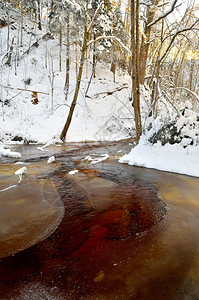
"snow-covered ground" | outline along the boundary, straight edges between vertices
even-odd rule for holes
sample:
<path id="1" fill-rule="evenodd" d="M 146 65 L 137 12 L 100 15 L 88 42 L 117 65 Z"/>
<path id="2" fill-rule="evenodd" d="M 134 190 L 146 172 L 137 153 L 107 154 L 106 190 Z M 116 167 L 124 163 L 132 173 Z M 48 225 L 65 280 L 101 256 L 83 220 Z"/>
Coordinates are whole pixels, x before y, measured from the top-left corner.
<path id="1" fill-rule="evenodd" d="M 159 143 L 152 145 L 148 144 L 148 145 L 141 143 L 139 145 L 132 149 L 130 153 L 123 156 L 119 161 L 121 163 L 127 163 L 130 165 L 138 166 L 176 173 L 199 177 L 199 146 L 189 146 L 185 148 L 178 144 L 171 145 L 167 144 L 163 146 Z"/>
<path id="2" fill-rule="evenodd" d="M 8 27 L 0 28 L 0 66 L 1 70 L 0 83 L 0 129 L 0 141 L 5 143 L 16 142 L 17 139 L 27 142 L 35 142 L 44 144 L 53 139 L 58 141 L 69 111 L 70 105 L 73 98 L 77 75 L 76 70 L 75 45 L 71 44 L 70 84 L 68 98 L 66 101 L 64 88 L 65 84 L 66 72 L 65 67 L 66 63 L 65 59 L 66 55 L 63 41 L 61 64 L 62 68 L 60 72 L 59 65 L 59 38 L 45 40 L 46 29 L 43 25 L 43 31 L 39 31 L 36 26 L 29 21 L 24 19 L 25 27 L 23 34 L 23 46 L 19 48 L 19 53 L 13 50 L 11 66 L 6 65 L 7 57 L 7 47 Z M 96 78 L 92 80 L 86 98 L 85 95 L 92 71 L 92 57 L 89 56 L 84 66 L 84 72 L 78 99 L 71 125 L 67 135 L 66 141 L 118 140 L 132 136 L 133 126 L 133 117 L 132 108 L 129 98 L 130 91 L 128 87 L 130 83 L 129 77 L 124 74 L 117 74 L 116 78 L 116 82 L 113 82 L 113 76 L 109 66 L 98 63 L 96 69 Z M 17 20 L 12 26 L 10 30 L 10 43 L 14 37 L 14 49 L 16 49 L 17 41 Z M 34 105 L 31 91 L 37 92 L 38 104 Z M 37 41 L 38 41 L 38 47 L 29 47 Z M 19 56 L 18 62 L 18 66 L 15 64 L 16 56 Z M 114 91 L 121 87 L 121 91 Z M 26 52 L 30 48 L 29 54 Z M 112 96 L 109 92 L 113 92 Z"/>
<path id="3" fill-rule="evenodd" d="M 1 70 L 0 83 L 0 155 L 9 156 L 19 158 L 21 153 L 12 152 L 9 148 L 9 144 L 31 142 L 42 144 L 60 142 L 59 137 L 67 117 L 74 92 L 76 81 L 75 46 L 71 45 L 71 60 L 69 92 L 67 102 L 65 98 L 65 48 L 62 49 L 62 71 L 59 70 L 59 42 L 56 38 L 47 40 L 43 39 L 47 29 L 39 31 L 34 24 L 26 19 L 23 35 L 23 46 L 19 48 L 19 53 L 13 51 L 11 67 L 5 64 L 7 57 L 7 47 L 8 27 L 0 28 L 0 66 Z M 116 75 L 116 82 L 113 82 L 113 76 L 110 70 L 110 66 L 106 66 L 102 63 L 97 63 L 96 78 L 92 80 L 86 98 L 85 96 L 92 70 L 91 57 L 88 56 L 85 66 L 78 101 L 69 131 L 65 142 L 119 140 L 131 137 L 135 135 L 133 110 L 131 102 L 129 101 L 131 84 L 129 76 L 121 73 Z M 139 145 L 132 149 L 130 153 L 118 160 L 122 163 L 190 175 L 199 177 L 199 146 L 189 146 L 184 149 L 182 144 L 160 146 L 160 142 L 152 145 L 143 138 Z M 145 115 L 142 113 L 143 125 L 146 121 L 147 109 L 147 103 L 150 91 L 142 89 L 142 101 L 144 98 L 146 103 L 142 102 L 142 112 L 146 111 Z M 14 37 L 14 45 L 17 45 L 17 17 L 16 22 L 12 24 L 12 29 L 10 33 L 10 44 Z M 32 104 L 32 91 L 37 91 L 38 104 Z M 163 102 L 162 115 L 167 114 L 168 106 Z M 38 40 L 38 47 L 31 47 L 28 54 L 27 49 Z M 18 64 L 15 63 L 15 56 L 19 56 Z"/>
<path id="4" fill-rule="evenodd" d="M 191 110 L 192 106 L 190 102 L 186 100 L 184 107 L 174 119 L 165 121 L 165 119 L 157 118 L 152 122 L 149 128 L 141 138 L 139 143 L 136 147 L 132 149 L 130 153 L 123 156 L 119 161 L 121 163 L 127 163 L 130 165 L 138 166 L 182 174 L 199 177 L 199 114 Z"/>

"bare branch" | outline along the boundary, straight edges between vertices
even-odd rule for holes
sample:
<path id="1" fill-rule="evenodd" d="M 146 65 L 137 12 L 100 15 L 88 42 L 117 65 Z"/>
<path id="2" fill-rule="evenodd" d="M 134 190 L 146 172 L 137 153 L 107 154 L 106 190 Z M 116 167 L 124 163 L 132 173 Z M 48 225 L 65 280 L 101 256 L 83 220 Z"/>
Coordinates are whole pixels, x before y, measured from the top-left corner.
<path id="1" fill-rule="evenodd" d="M 0 84 L 0 86 L 6 89 L 16 90 L 28 92 L 35 92 L 39 94 L 42 94 L 49 95 L 49 93 L 41 91 L 33 90 L 22 88 L 14 88 L 10 86 L 4 86 Z"/>
<path id="2" fill-rule="evenodd" d="M 199 21 L 199 19 L 197 19 L 190 27 L 184 28 L 176 32 L 173 36 L 167 48 L 164 53 L 159 60 L 160 63 L 164 58 L 165 58 L 169 51 L 176 37 L 183 32 L 189 31 L 189 30 L 193 29 L 193 28 Z"/>
<path id="3" fill-rule="evenodd" d="M 175 6 L 177 2 L 177 0 L 173 0 L 173 2 L 169 10 L 168 10 L 160 16 L 150 23 L 148 25 L 147 23 L 147 27 L 151 27 L 152 26 L 167 16 L 175 9 Z"/>
<path id="4" fill-rule="evenodd" d="M 165 99 L 166 97 L 166 99 L 175 110 L 177 113 L 178 111 L 178 109 L 173 105 L 172 101 L 166 93 L 165 91 L 162 91 L 162 94 Z M 165 104 L 163 100 L 160 98 L 160 100 L 163 101 L 161 102 Z"/>

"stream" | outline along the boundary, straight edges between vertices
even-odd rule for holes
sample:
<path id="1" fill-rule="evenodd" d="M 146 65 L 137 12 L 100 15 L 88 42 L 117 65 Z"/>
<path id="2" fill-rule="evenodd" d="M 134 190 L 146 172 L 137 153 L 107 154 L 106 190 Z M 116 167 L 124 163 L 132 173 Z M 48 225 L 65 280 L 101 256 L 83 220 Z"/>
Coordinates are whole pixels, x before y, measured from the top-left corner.
<path id="1" fill-rule="evenodd" d="M 0 299 L 24 299 L 33 300 L 44 299 L 99 300 L 125 299 L 146 300 L 184 300 L 199 299 L 199 178 L 119 164 L 118 160 L 121 155 L 129 152 L 132 146 L 128 140 L 122 142 L 90 143 L 79 143 L 48 146 L 44 152 L 38 150 L 38 145 L 13 145 L 13 151 L 19 151 L 23 157 L 19 159 L 2 157 L 0 163 Z M 23 175 L 21 183 L 15 172 L 25 165 L 28 171 Z M 55 155 L 55 162 L 48 164 L 47 160 L 51 155 Z"/>

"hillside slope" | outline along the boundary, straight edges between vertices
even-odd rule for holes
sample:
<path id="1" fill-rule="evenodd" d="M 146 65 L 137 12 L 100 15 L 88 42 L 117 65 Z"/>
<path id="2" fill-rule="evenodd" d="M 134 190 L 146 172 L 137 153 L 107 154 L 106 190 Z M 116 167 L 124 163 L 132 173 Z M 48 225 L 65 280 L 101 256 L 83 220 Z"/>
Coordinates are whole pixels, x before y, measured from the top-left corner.
<path id="1" fill-rule="evenodd" d="M 38 30 L 36 24 L 24 18 L 24 23 L 22 45 L 20 47 L 20 33 L 18 29 L 17 18 L 17 13 L 13 12 L 10 17 L 11 23 L 9 37 L 9 45 L 14 48 L 11 52 L 11 62 L 9 67 L 8 63 L 9 51 L 7 51 L 8 25 L 0 29 L 0 39 L 1 43 L 0 50 L 1 75 L 0 82 L 1 89 L 0 122 L 0 141 L 5 143 L 21 141 L 30 142 L 45 143 L 52 139 L 58 139 L 67 117 L 71 101 L 72 101 L 76 80 L 75 49 L 71 44 L 71 56 L 70 83 L 68 101 L 65 100 L 65 92 L 64 88 L 65 80 L 65 49 L 63 40 L 62 55 L 62 70 L 59 72 L 59 40 L 55 37 L 53 38 L 46 36 L 45 25 L 43 31 Z M 97 77 L 92 80 L 88 93 L 88 97 L 85 96 L 92 70 L 91 58 L 88 58 L 84 66 L 84 73 L 78 100 L 71 126 L 68 133 L 66 141 L 107 140 L 116 140 L 126 138 L 132 135 L 134 123 L 133 118 L 133 109 L 129 100 L 130 88 L 130 81 L 127 75 L 118 75 L 114 84 L 111 71 L 100 62 L 97 66 L 96 73 Z M 0 14 L 0 19 L 6 19 L 5 14 L 1 9 Z M 36 105 L 31 102 L 38 102 Z M 122 88 L 119 92 L 116 90 Z"/>

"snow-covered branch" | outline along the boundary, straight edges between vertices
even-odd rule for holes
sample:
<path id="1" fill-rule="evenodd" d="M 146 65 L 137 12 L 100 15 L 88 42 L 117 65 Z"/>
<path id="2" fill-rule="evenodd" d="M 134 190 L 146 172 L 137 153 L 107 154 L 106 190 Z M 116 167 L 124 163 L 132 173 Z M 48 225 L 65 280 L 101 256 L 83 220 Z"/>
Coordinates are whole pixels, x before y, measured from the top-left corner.
<path id="1" fill-rule="evenodd" d="M 171 9 L 169 9 L 160 16 L 151 22 L 152 23 L 147 24 L 147 27 L 151 27 L 152 26 L 167 16 L 175 9 L 175 6 L 177 2 L 177 0 L 173 0 L 172 4 L 170 8 Z"/>
<path id="2" fill-rule="evenodd" d="M 112 95 L 112 94 L 122 90 L 123 89 L 127 89 L 128 88 L 128 84 L 126 85 L 127 84 L 122 84 L 124 85 L 115 88 L 114 90 L 101 92 L 94 95 L 96 97 L 100 96 L 98 95 L 103 95 L 104 94 L 109 96 Z"/>
<path id="3" fill-rule="evenodd" d="M 184 90 L 188 92 L 194 96 L 197 100 L 199 103 L 199 96 L 194 92 L 187 88 L 183 87 L 173 87 L 175 88 L 170 88 L 170 90 Z"/>
<path id="4" fill-rule="evenodd" d="M 129 48 L 117 37 L 113 36 L 109 36 L 103 35 L 104 36 L 100 36 L 94 40 L 92 40 L 87 44 L 87 48 L 88 47 L 93 43 L 103 39 L 110 40 L 110 39 L 113 40 L 119 44 L 127 53 L 131 55 L 131 52 Z"/>

